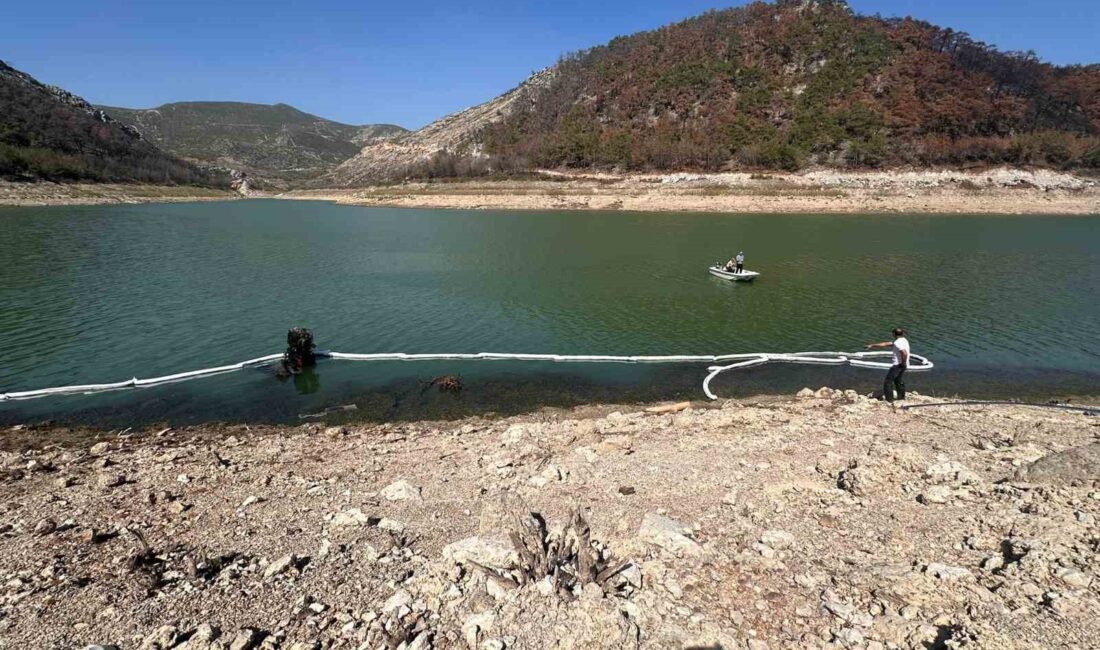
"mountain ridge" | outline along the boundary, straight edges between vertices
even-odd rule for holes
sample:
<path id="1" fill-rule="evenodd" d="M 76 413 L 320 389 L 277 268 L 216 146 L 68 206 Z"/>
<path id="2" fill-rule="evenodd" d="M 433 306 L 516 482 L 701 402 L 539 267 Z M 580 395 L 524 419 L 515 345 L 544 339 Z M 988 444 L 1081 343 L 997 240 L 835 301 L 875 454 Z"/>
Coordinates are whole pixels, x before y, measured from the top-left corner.
<path id="1" fill-rule="evenodd" d="M 106 113 L 138 130 L 148 139 L 164 149 L 189 160 L 240 171 L 270 186 L 283 187 L 307 180 L 327 171 L 360 151 L 362 146 L 404 134 L 406 130 L 396 125 L 384 124 L 349 125 L 310 114 L 285 103 L 269 104 L 228 101 L 187 101 L 169 103 L 147 109 L 98 106 Z"/>
<path id="2" fill-rule="evenodd" d="M 0 177 L 15 180 L 37 180 L 175 184 L 229 188 L 230 175 L 197 166 L 162 151 L 142 137 L 137 130 L 114 119 L 82 98 L 61 88 L 43 83 L 0 60 Z"/>
<path id="3" fill-rule="evenodd" d="M 912 19 L 857 15 L 841 0 L 780 0 L 718 10 L 567 55 L 540 76 L 542 83 L 524 82 L 506 94 L 458 114 L 480 117 L 480 122 L 449 130 L 450 116 L 393 141 L 393 146 L 367 147 L 324 179 L 339 187 L 404 177 L 462 176 L 546 168 L 599 168 L 629 171 L 711 171 L 769 169 L 792 171 L 811 166 L 866 169 L 910 167 L 918 168 L 1010 165 L 1061 168 L 1100 168 L 1100 65 L 1056 66 L 1039 61 L 1032 53 L 999 51 L 960 32 Z"/>

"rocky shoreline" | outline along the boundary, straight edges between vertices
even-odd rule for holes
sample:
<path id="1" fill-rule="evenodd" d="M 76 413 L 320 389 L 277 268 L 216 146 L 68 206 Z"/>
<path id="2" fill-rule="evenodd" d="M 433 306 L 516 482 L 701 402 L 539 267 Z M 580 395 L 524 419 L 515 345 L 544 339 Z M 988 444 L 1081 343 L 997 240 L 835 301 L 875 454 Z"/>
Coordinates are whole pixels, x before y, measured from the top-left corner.
<path id="1" fill-rule="evenodd" d="M 849 392 L 820 389 L 791 398 L 544 411 L 515 418 L 328 427 L 215 426 L 97 434 L 47 428 L 6 430 L 0 467 L 0 647 L 162 649 L 477 648 L 1085 648 L 1100 638 L 1100 420 L 1080 413 L 1049 409 L 964 405 L 904 410 Z"/>
<path id="2" fill-rule="evenodd" d="M 234 200 L 241 198 L 241 194 L 234 191 L 185 186 L 169 186 L 130 184 L 77 183 L 67 184 L 47 182 L 19 183 L 0 181 L 0 206 L 30 207 L 35 206 L 127 204 Z"/>
<path id="3" fill-rule="evenodd" d="M 396 207 L 472 209 L 667 211 L 678 212 L 851 213 L 1100 214 L 1100 183 L 1093 179 L 1043 170 L 991 169 L 979 172 L 935 171 L 848 172 L 821 170 L 797 174 L 767 173 L 625 175 L 542 171 L 529 179 L 505 180 L 474 179 L 450 182 L 410 182 L 353 189 L 298 190 L 281 194 L 277 198 L 332 201 L 345 204 Z"/>

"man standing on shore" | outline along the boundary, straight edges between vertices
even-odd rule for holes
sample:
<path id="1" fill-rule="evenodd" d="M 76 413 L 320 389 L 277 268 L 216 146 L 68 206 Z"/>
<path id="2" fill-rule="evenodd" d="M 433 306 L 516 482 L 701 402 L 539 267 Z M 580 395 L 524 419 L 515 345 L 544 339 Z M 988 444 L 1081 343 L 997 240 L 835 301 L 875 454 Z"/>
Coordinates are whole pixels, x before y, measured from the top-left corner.
<path id="1" fill-rule="evenodd" d="M 890 342 L 873 343 L 866 346 L 868 350 L 876 349 L 891 348 L 893 354 L 892 365 L 884 381 L 883 398 L 889 402 L 894 402 L 894 393 L 896 388 L 898 400 L 905 400 L 905 385 L 903 381 L 903 375 L 909 366 L 910 346 L 903 329 L 899 327 L 893 330 L 894 341 Z"/>

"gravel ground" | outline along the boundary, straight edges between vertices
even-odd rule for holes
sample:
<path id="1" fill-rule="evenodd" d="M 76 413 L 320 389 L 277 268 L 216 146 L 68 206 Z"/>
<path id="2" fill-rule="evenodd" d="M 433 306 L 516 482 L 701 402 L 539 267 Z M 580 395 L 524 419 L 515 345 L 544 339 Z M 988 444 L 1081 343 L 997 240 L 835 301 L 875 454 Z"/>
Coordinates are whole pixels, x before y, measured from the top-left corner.
<path id="1" fill-rule="evenodd" d="M 636 174 L 587 173 L 541 170 L 533 178 L 504 180 L 473 179 L 451 182 L 410 182 L 352 189 L 297 190 L 277 196 L 285 199 L 328 200 L 355 205 L 461 209 L 598 210 L 702 212 L 817 213 L 1062 214 L 1100 215 L 1100 185 L 1096 179 L 1053 171 L 995 168 L 981 171 L 926 170 L 865 172 L 821 170 L 800 173 Z"/>
<path id="2" fill-rule="evenodd" d="M 518 418 L 335 427 L 205 426 L 179 430 L 114 433 L 15 428 L 0 438 L 0 648 L 246 649 L 393 648 L 1100 648 L 1100 418 L 1062 410 L 963 405 L 907 411 L 857 395 L 823 389 L 793 398 L 655 407 L 552 409 Z"/>

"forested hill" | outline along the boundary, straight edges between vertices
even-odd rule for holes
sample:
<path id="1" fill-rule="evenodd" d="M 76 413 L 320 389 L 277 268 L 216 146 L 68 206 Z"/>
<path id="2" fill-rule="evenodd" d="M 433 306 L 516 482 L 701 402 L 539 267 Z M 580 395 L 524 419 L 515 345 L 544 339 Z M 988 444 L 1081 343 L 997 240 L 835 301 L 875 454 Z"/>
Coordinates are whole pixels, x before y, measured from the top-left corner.
<path id="1" fill-rule="evenodd" d="M 199 162 L 243 171 L 254 177 L 280 186 L 295 180 L 311 178 L 357 154 L 364 145 L 388 139 L 407 132 L 402 127 L 387 124 L 356 126 L 339 123 L 306 113 L 286 104 L 271 105 L 236 102 L 179 102 L 148 109 L 134 109 L 100 106 L 106 113 L 136 128 L 147 138 L 167 151 Z"/>
<path id="2" fill-rule="evenodd" d="M 527 101 L 479 133 L 479 148 L 508 166 L 597 166 L 639 169 L 799 168 L 811 164 L 858 167 L 1013 164 L 1074 168 L 1100 168 L 1100 64 L 1059 67 L 1040 62 L 1033 53 L 1001 52 L 962 33 L 908 18 L 888 19 L 855 15 L 843 1 L 778 1 L 713 12 L 656 30 L 614 39 L 608 44 L 566 56 L 554 67 L 552 82 L 533 88 Z"/>
<path id="3" fill-rule="evenodd" d="M 138 132 L 114 120 L 82 99 L 64 90 L 46 85 L 0 61 L 0 178 L 23 180 L 126 182 L 193 185 L 228 188 L 231 180 L 227 174 L 206 170 L 164 152 L 142 138 Z"/>

